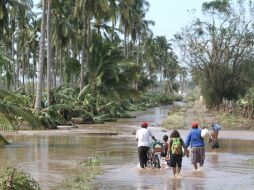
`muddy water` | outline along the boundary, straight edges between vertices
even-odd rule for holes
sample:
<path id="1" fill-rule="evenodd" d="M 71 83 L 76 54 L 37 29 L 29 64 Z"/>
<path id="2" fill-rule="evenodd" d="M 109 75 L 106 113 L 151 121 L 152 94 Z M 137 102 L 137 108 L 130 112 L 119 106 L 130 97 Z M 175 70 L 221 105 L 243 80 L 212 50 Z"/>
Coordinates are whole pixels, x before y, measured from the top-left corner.
<path id="1" fill-rule="evenodd" d="M 95 179 L 95 189 L 106 190 L 130 190 L 134 189 L 141 190 L 150 190 L 154 189 L 163 190 L 169 190 L 173 189 L 178 190 L 226 190 L 237 189 L 254 190 L 254 166 L 250 164 L 249 160 L 254 158 L 253 148 L 254 144 L 253 138 L 254 132 L 238 131 L 221 131 L 220 136 L 221 137 L 219 150 L 217 154 L 211 153 L 210 147 L 207 147 L 206 158 L 203 171 L 194 172 L 188 158 L 184 157 L 182 172 L 183 177 L 180 179 L 173 179 L 171 169 L 149 169 L 141 170 L 137 168 L 138 162 L 135 136 L 131 133 L 138 128 L 139 124 L 143 121 L 147 121 L 152 125 L 150 128 L 155 135 L 157 139 L 161 139 L 164 134 L 169 134 L 169 132 L 163 132 L 158 126 L 167 114 L 169 107 L 154 108 L 147 111 L 132 113 L 138 116 L 136 118 L 119 120 L 117 123 L 110 123 L 107 125 L 116 125 L 120 135 L 112 136 L 78 134 L 70 134 L 51 136 L 12 136 L 10 140 L 15 142 L 11 145 L 0 147 L 0 165 L 13 164 L 28 173 L 38 181 L 43 190 L 61 189 L 62 181 L 70 176 L 75 170 L 78 161 L 83 160 L 96 154 L 106 153 L 102 158 L 103 164 L 103 174 L 99 176 Z M 187 131 L 181 131 L 183 139 L 186 135 Z"/>

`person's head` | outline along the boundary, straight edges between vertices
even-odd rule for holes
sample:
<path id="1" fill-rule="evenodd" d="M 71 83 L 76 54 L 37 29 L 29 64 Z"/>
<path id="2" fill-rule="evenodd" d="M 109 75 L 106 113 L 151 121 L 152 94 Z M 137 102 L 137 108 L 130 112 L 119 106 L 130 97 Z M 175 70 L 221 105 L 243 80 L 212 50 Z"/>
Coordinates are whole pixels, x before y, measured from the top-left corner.
<path id="1" fill-rule="evenodd" d="M 176 130 L 173 130 L 172 134 L 171 132 L 170 138 L 179 138 L 180 137 L 180 133 Z"/>
<path id="2" fill-rule="evenodd" d="M 198 123 L 196 122 L 192 122 L 192 128 L 198 128 Z"/>
<path id="3" fill-rule="evenodd" d="M 168 140 L 168 135 L 164 135 L 163 138 L 163 139 L 166 143 Z"/>
<path id="4" fill-rule="evenodd" d="M 143 122 L 141 125 L 142 128 L 147 128 L 148 127 L 148 123 L 147 122 Z"/>
<path id="5" fill-rule="evenodd" d="M 202 129 L 209 127 L 208 126 L 208 122 L 207 124 L 206 120 L 204 120 L 202 125 Z"/>

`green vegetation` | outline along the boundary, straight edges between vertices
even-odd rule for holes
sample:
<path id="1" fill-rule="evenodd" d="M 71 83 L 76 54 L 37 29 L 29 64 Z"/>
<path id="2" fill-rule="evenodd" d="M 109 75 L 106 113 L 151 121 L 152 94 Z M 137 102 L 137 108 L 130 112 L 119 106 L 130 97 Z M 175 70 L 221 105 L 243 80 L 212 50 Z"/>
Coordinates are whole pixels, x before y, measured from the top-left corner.
<path id="1" fill-rule="evenodd" d="M 64 181 L 64 188 L 62 189 L 80 190 L 89 190 L 93 189 L 93 179 L 102 172 L 101 169 L 101 160 L 97 157 L 93 157 L 88 160 L 84 161 L 79 161 L 79 165 L 77 171 L 68 179 Z"/>
<path id="2" fill-rule="evenodd" d="M 250 166 L 251 164 L 251 167 L 254 167 L 254 159 L 251 159 L 247 160 L 247 162 Z"/>
<path id="3" fill-rule="evenodd" d="M 186 68 L 181 68 L 170 43 L 164 36 L 154 36 L 149 28 L 155 22 L 144 19 L 150 5 L 147 0 L 137 1 L 132 0 L 122 1 L 117 0 L 87 1 L 62 1 L 42 0 L 38 7 L 41 11 L 38 17 L 32 11 L 33 1 L 25 0 L 18 2 L 11 0 L 0 2 L 0 74 L 0 89 L 22 96 L 26 100 L 25 104 L 18 102 L 15 106 L 24 108 L 33 114 L 40 122 L 44 129 L 55 129 L 57 125 L 68 124 L 74 118 L 80 118 L 80 122 L 94 122 L 113 121 L 120 117 L 129 117 L 128 111 L 147 108 L 161 104 L 171 104 L 174 99 L 174 95 L 184 82 L 187 75 Z M 157 97 L 150 101 L 145 98 L 153 91 Z M 9 121 L 0 116 L 1 121 L 7 123 Z M 176 80 L 177 76 L 181 77 L 181 81 Z"/>
<path id="4" fill-rule="evenodd" d="M 19 171 L 15 168 L 9 167 L 5 167 L 0 169 L 0 189 L 3 190 L 40 190 L 39 184 L 32 178 L 28 175 L 23 172 L 24 171 Z"/>
<path id="5" fill-rule="evenodd" d="M 203 8 L 204 18 L 195 18 L 192 23 L 175 36 L 175 41 L 184 53 L 184 58 L 187 63 L 191 67 L 191 71 L 194 81 L 199 85 L 206 104 L 210 108 L 217 108 L 218 110 L 224 99 L 236 101 L 241 97 L 244 97 L 246 93 L 254 84 L 253 56 L 251 52 L 253 51 L 253 19 L 251 19 L 253 12 L 253 4 L 246 1 L 240 1 L 235 5 L 229 1 L 217 0 L 203 3 Z"/>

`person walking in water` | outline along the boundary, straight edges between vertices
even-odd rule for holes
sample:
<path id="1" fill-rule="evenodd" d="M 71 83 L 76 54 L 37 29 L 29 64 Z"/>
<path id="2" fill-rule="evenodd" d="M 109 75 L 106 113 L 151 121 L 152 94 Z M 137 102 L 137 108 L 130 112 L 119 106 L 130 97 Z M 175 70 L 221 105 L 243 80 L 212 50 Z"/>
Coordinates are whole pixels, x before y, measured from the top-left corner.
<path id="1" fill-rule="evenodd" d="M 195 170 L 199 169 L 198 168 L 198 164 L 200 165 L 200 169 L 202 168 L 204 163 L 205 157 L 205 147 L 204 140 L 201 136 L 201 129 L 198 128 L 198 124 L 197 122 L 193 122 L 192 124 L 192 128 L 188 134 L 186 138 L 185 143 L 186 148 L 191 147 L 191 162 L 193 165 Z"/>
<path id="2" fill-rule="evenodd" d="M 136 135 L 136 139 L 138 142 L 138 153 L 140 165 L 141 168 L 146 168 L 148 159 L 147 154 L 150 147 L 150 138 L 151 138 L 155 141 L 157 141 L 155 137 L 154 137 L 152 133 L 148 128 L 147 130 L 148 124 L 147 122 L 143 122 L 141 125 L 141 128 L 137 130 Z"/>
<path id="3" fill-rule="evenodd" d="M 170 137 L 171 139 L 169 145 L 169 147 L 168 156 L 166 157 L 170 158 L 170 167 L 174 168 L 173 169 L 173 173 L 174 177 L 180 177 L 181 168 L 182 164 L 182 158 L 184 154 L 183 150 L 184 148 L 185 153 L 188 151 L 185 146 L 183 139 L 180 137 L 180 133 L 176 130 L 175 130 L 171 133 Z"/>
<path id="4" fill-rule="evenodd" d="M 211 144 L 212 150 L 215 154 L 217 148 L 219 148 L 218 137 L 218 135 L 220 128 L 217 127 L 216 129 L 216 124 L 213 124 L 211 125 L 213 130 L 210 135 L 211 135 Z"/>

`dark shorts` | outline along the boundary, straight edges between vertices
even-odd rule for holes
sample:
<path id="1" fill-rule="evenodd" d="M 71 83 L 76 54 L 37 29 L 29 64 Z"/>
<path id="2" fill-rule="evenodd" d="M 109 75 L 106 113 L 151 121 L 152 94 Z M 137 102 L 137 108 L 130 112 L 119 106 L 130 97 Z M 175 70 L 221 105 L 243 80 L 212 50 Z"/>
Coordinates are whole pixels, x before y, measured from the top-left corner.
<path id="1" fill-rule="evenodd" d="M 170 156 L 170 167 L 176 167 L 176 165 L 179 167 L 183 166 L 182 165 L 182 155 L 174 155 L 174 154 Z"/>
<path id="2" fill-rule="evenodd" d="M 215 148 L 219 148 L 219 144 L 217 139 L 212 139 L 212 140 L 211 144 L 213 149 Z"/>

